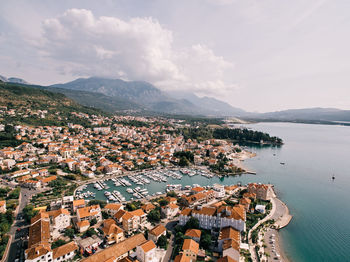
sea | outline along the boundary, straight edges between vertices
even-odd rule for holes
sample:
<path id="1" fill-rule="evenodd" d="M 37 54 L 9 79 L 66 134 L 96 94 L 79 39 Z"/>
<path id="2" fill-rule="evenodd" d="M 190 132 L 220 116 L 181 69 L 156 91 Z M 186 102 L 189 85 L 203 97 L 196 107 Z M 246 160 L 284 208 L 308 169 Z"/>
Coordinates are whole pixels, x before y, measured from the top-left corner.
<path id="1" fill-rule="evenodd" d="M 248 145 L 247 149 L 257 154 L 255 158 L 247 159 L 243 164 L 250 170 L 255 171 L 256 175 L 248 174 L 220 179 L 219 177 L 207 178 L 199 175 L 191 177 L 184 175 L 181 180 L 169 178 L 167 182 L 158 183 L 152 181 L 150 185 L 145 186 L 151 194 L 164 191 L 167 184 L 177 184 L 188 185 L 199 184 L 203 186 L 218 183 L 227 185 L 239 183 L 245 184 L 251 182 L 271 183 L 275 185 L 275 190 L 279 198 L 285 202 L 288 206 L 293 218 L 290 224 L 280 231 L 286 256 L 292 261 L 301 262 L 350 262 L 350 127 L 335 125 L 318 125 L 290 123 L 260 123 L 246 125 L 247 128 L 267 132 L 271 135 L 281 137 L 285 144 L 279 147 Z M 112 181 L 108 181 L 109 190 L 119 190 L 127 199 L 131 198 L 124 187 L 115 187 Z M 95 190 L 91 184 L 86 190 L 96 192 L 96 199 L 105 199 L 103 192 Z"/>

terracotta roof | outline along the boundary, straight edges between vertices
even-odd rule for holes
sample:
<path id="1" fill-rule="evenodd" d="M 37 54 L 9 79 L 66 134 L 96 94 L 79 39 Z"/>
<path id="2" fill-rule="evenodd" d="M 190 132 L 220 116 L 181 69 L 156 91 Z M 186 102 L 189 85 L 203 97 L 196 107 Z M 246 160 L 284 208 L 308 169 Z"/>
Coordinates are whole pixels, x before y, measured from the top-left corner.
<path id="1" fill-rule="evenodd" d="M 197 229 L 188 229 L 185 234 L 185 236 L 187 236 L 195 238 L 200 238 L 201 236 L 201 231 Z"/>
<path id="2" fill-rule="evenodd" d="M 225 250 L 231 248 L 231 247 L 238 251 L 239 251 L 240 247 L 240 244 L 236 241 L 232 239 L 227 239 L 229 240 L 224 240 L 223 245 L 223 250 Z"/>
<path id="3" fill-rule="evenodd" d="M 67 254 L 78 249 L 78 247 L 74 241 L 72 241 L 66 244 L 56 248 L 52 250 L 53 254 L 53 259 L 55 259 L 62 256 Z"/>
<path id="4" fill-rule="evenodd" d="M 196 209 L 195 208 L 192 212 L 192 213 L 197 214 L 210 216 L 214 216 L 216 212 L 217 209 L 213 207 L 204 207 L 198 210 Z"/>
<path id="5" fill-rule="evenodd" d="M 121 209 L 120 208 L 123 206 L 121 204 L 111 203 L 107 204 L 104 208 L 106 209 L 117 210 L 117 211 Z"/>
<path id="6" fill-rule="evenodd" d="M 121 210 L 118 211 L 114 216 L 117 220 L 121 219 L 123 216 L 127 211 L 121 209 Z"/>
<path id="7" fill-rule="evenodd" d="M 88 220 L 84 220 L 80 222 L 77 222 L 77 225 L 79 229 L 87 226 L 90 226 L 90 222 Z"/>
<path id="8" fill-rule="evenodd" d="M 145 253 L 146 253 L 155 248 L 156 248 L 156 246 L 152 240 L 150 240 L 141 245 L 140 246 Z"/>
<path id="9" fill-rule="evenodd" d="M 85 207 L 77 209 L 77 213 L 81 219 L 82 218 L 83 218 L 96 215 L 100 212 L 98 211 L 94 211 L 92 210 L 98 209 L 101 207 L 98 205 L 93 205 L 91 206 Z"/>
<path id="10" fill-rule="evenodd" d="M 37 244 L 41 244 L 48 243 L 48 242 L 50 239 L 50 225 L 49 221 L 40 219 L 30 226 L 29 231 L 29 235 L 28 246 L 29 248 Z"/>
<path id="11" fill-rule="evenodd" d="M 149 231 L 149 234 L 155 235 L 157 237 L 159 236 L 166 231 L 166 228 L 161 224 L 158 225 Z"/>
<path id="12" fill-rule="evenodd" d="M 137 216 L 142 217 L 140 216 L 146 215 L 143 211 L 142 209 L 138 209 L 136 210 L 135 210 L 131 212 L 130 212 L 133 216 Z"/>
<path id="13" fill-rule="evenodd" d="M 39 220 L 47 218 L 48 219 L 49 217 L 47 213 L 45 212 L 39 212 L 38 214 L 31 218 L 31 224 L 33 224 L 37 222 Z"/>
<path id="14" fill-rule="evenodd" d="M 191 259 L 188 257 L 182 254 L 180 254 L 176 256 L 174 260 L 174 262 L 191 262 Z"/>
<path id="15" fill-rule="evenodd" d="M 192 210 L 191 208 L 184 208 L 186 209 L 182 210 L 180 214 L 184 216 L 189 216 L 191 214 Z"/>
<path id="16" fill-rule="evenodd" d="M 1 200 L 3 201 L 0 201 L 0 206 L 5 206 L 6 205 L 6 201 L 5 200 Z"/>
<path id="17" fill-rule="evenodd" d="M 189 250 L 196 254 L 198 253 L 199 248 L 199 244 L 195 241 L 191 239 L 185 239 L 182 247 L 182 250 Z"/>
<path id="18" fill-rule="evenodd" d="M 121 242 L 113 245 L 81 261 L 88 262 L 103 262 L 107 261 L 112 258 L 116 258 L 130 251 L 140 245 L 146 242 L 146 240 L 143 234 L 139 234 L 132 236 Z"/>
<path id="19" fill-rule="evenodd" d="M 128 220 L 134 217 L 130 212 L 125 212 L 123 216 L 122 217 L 123 220 Z"/>
<path id="20" fill-rule="evenodd" d="M 53 217 L 55 218 L 60 215 L 63 214 L 70 216 L 70 212 L 69 214 L 68 210 L 61 208 L 61 209 L 50 211 L 47 212 L 49 216 L 49 217 Z"/>
<path id="21" fill-rule="evenodd" d="M 111 218 L 107 219 L 106 218 L 103 222 L 103 226 L 106 227 L 108 227 L 113 224 L 116 224 L 115 220 Z"/>
<path id="22" fill-rule="evenodd" d="M 83 199 L 79 199 L 77 200 L 73 200 L 73 207 L 84 205 L 85 205 L 85 200 Z"/>
<path id="23" fill-rule="evenodd" d="M 105 236 L 107 235 L 116 234 L 116 235 L 125 232 L 122 229 L 115 224 L 111 224 L 106 226 L 102 229 L 103 231 Z"/>
<path id="24" fill-rule="evenodd" d="M 171 203 L 166 206 L 170 207 L 171 209 L 175 209 L 179 208 L 179 206 L 175 204 Z"/>
<path id="25" fill-rule="evenodd" d="M 240 241 L 240 232 L 231 227 L 224 227 L 226 228 L 222 228 L 220 231 L 218 240 L 231 239 L 232 239 L 239 243 Z"/>
<path id="26" fill-rule="evenodd" d="M 142 206 L 141 205 L 142 211 L 143 209 L 146 213 L 147 212 L 151 210 L 155 209 L 155 207 L 152 203 L 148 203 L 146 204 Z"/>
<path id="27" fill-rule="evenodd" d="M 41 256 L 46 254 L 51 251 L 51 249 L 50 244 L 46 243 L 42 244 L 40 244 L 31 248 L 28 248 L 25 252 L 27 255 L 27 259 L 29 260 L 33 260 Z"/>
<path id="28" fill-rule="evenodd" d="M 192 188 L 192 191 L 197 192 L 205 191 L 204 190 L 204 188 L 202 187 L 196 187 Z"/>

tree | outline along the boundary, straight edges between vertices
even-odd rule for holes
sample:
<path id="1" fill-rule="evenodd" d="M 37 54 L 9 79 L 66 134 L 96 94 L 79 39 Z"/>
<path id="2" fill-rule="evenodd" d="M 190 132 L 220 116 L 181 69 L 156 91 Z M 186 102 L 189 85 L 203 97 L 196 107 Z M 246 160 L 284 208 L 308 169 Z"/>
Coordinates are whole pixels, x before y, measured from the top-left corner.
<path id="1" fill-rule="evenodd" d="M 57 239 L 59 240 L 54 241 L 51 246 L 51 249 L 54 249 L 63 245 L 67 243 L 63 240 L 61 239 Z"/>
<path id="2" fill-rule="evenodd" d="M 103 200 L 98 200 L 92 199 L 94 200 L 90 200 L 88 204 L 89 206 L 96 205 L 100 205 L 101 208 L 104 208 L 106 206 L 107 202 Z"/>
<path id="3" fill-rule="evenodd" d="M 66 230 L 65 228 L 64 235 L 70 238 L 71 240 L 73 238 L 75 234 L 74 229 L 70 228 L 67 228 Z"/>
<path id="4" fill-rule="evenodd" d="M 186 157 L 182 156 L 181 157 L 179 162 L 179 166 L 184 167 L 184 166 L 188 166 L 189 164 L 189 162 Z"/>
<path id="5" fill-rule="evenodd" d="M 155 209 L 152 210 L 152 212 L 151 210 L 147 216 L 148 220 L 151 222 L 159 222 L 161 217 L 160 218 L 160 214 L 159 210 Z"/>
<path id="6" fill-rule="evenodd" d="M 167 248 L 167 243 L 168 245 L 167 238 L 167 237 L 163 235 L 159 237 L 157 242 L 156 245 L 161 248 L 166 250 Z"/>
<path id="7" fill-rule="evenodd" d="M 23 216 L 26 222 L 29 223 L 30 223 L 32 217 L 34 217 L 38 212 L 38 211 L 33 209 L 35 208 L 31 205 L 27 205 L 23 210 Z"/>
<path id="8" fill-rule="evenodd" d="M 178 204 L 182 207 L 188 207 L 189 205 L 189 203 L 187 199 L 182 197 L 178 200 Z"/>
<path id="9" fill-rule="evenodd" d="M 212 238 L 210 233 L 205 233 L 203 234 L 202 235 L 202 236 L 200 240 L 200 245 L 203 249 L 207 250 L 210 249 L 212 241 Z"/>
<path id="10" fill-rule="evenodd" d="M 85 232 L 85 236 L 88 237 L 90 237 L 97 234 L 95 230 L 93 229 L 95 228 L 90 228 Z"/>
<path id="11" fill-rule="evenodd" d="M 185 225 L 186 230 L 189 229 L 199 229 L 199 220 L 197 218 L 191 217 L 187 222 Z"/>
<path id="12" fill-rule="evenodd" d="M 172 197 L 177 197 L 177 195 L 175 191 L 169 191 L 168 193 L 167 191 L 167 196 Z"/>
<path id="13" fill-rule="evenodd" d="M 168 205 L 169 203 L 166 199 L 162 199 L 160 200 L 159 201 L 159 205 L 162 207 Z"/>
<path id="14" fill-rule="evenodd" d="M 95 218 L 93 218 L 90 222 L 91 226 L 95 225 L 97 223 L 97 219 Z"/>

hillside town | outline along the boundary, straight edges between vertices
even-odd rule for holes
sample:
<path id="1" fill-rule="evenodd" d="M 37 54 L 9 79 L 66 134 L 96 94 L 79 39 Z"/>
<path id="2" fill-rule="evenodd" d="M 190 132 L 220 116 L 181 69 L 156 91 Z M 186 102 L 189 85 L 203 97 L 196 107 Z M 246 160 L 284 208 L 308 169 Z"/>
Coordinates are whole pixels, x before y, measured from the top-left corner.
<path id="1" fill-rule="evenodd" d="M 20 192 L 14 212 L 24 224 L 17 227 L 14 236 L 20 234 L 19 248 L 15 257 L 16 261 L 36 262 L 41 261 L 135 261 L 146 262 L 177 261 L 251 261 L 250 246 L 255 245 L 248 236 L 253 226 L 271 211 L 272 185 L 251 184 L 247 185 L 227 185 L 215 184 L 206 186 L 194 185 L 167 185 L 166 190 L 150 194 L 145 189 L 128 187 L 127 191 L 135 196 L 127 199 L 117 190 L 109 192 L 107 182 L 120 186 L 142 185 L 165 181 L 169 178 L 180 179 L 184 176 L 201 175 L 209 179 L 226 175 L 232 171 L 244 172 L 239 161 L 254 156 L 238 145 L 223 139 L 186 139 L 178 130 L 192 126 L 183 120 L 149 117 L 121 116 L 106 117 L 73 112 L 74 117 L 88 121 L 90 126 L 70 123 L 62 126 L 0 125 L 1 130 L 12 134 L 15 146 L 6 146 L 0 150 L 0 163 L 3 188 Z M 87 190 L 88 185 L 93 185 L 98 190 L 104 190 L 105 199 L 96 198 L 96 194 Z M 6 201 L 1 201 L 1 213 L 6 213 Z M 3 109 L 2 114 L 13 114 L 13 110 Z M 220 166 L 222 173 L 214 168 Z M 45 111 L 39 116 L 45 118 Z"/>

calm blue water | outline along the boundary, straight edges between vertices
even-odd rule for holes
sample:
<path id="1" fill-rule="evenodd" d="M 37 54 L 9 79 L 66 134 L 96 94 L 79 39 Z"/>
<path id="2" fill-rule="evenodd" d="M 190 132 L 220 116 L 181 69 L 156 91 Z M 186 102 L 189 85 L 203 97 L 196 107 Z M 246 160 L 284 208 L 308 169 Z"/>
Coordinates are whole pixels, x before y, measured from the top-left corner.
<path id="1" fill-rule="evenodd" d="M 201 176 L 184 176 L 181 181 L 170 179 L 165 183 L 159 183 L 153 182 L 146 187 L 151 194 L 160 191 L 164 191 L 166 184 L 176 184 L 191 185 L 195 183 L 202 185 L 208 185 L 216 183 L 229 184 L 254 182 L 273 183 L 281 199 L 286 202 L 293 216 L 293 220 L 281 233 L 287 255 L 292 261 L 331 262 L 337 262 L 350 261 L 350 127 L 283 123 L 261 123 L 248 126 L 253 129 L 267 132 L 280 137 L 284 140 L 285 144 L 279 148 L 266 147 L 249 149 L 257 153 L 257 157 L 245 161 L 245 165 L 258 173 L 255 175 L 244 175 L 237 177 L 232 177 L 221 180 L 217 178 L 208 179 Z M 111 182 L 107 182 L 111 190 L 117 189 L 128 198 L 132 195 L 127 193 L 123 187 L 115 188 Z M 96 199 L 105 199 L 102 191 L 95 191 L 91 185 L 87 190 L 97 192 Z M 330 181 L 333 173 L 336 177 L 335 181 Z M 286 162 L 285 166 L 279 163 Z"/>

